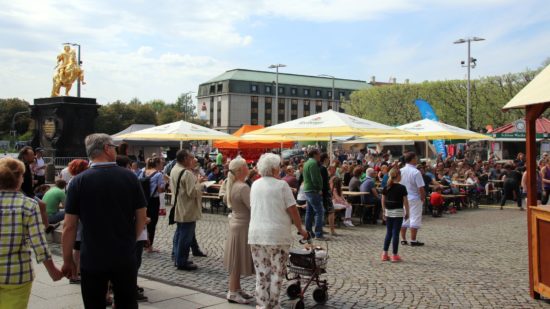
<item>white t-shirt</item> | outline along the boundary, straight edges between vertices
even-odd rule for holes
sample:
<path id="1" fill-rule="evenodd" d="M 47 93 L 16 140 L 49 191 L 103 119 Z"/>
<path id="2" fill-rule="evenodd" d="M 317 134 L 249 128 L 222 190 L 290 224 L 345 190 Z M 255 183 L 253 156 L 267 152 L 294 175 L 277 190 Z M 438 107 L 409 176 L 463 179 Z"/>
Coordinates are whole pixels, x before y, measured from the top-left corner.
<path id="1" fill-rule="evenodd" d="M 256 245 L 290 245 L 293 240 L 291 233 L 291 229 L 292 223 L 291 218 L 286 209 L 297 204 L 290 188 L 286 182 L 272 177 L 262 177 L 252 184 L 250 196 L 251 202 L 251 218 L 249 228 L 248 243 Z"/>
<path id="2" fill-rule="evenodd" d="M 33 173 L 37 176 L 44 176 L 45 174 L 45 169 L 43 168 L 41 168 L 45 166 L 44 158 L 37 158 L 35 164 L 35 173 Z"/>
<path id="3" fill-rule="evenodd" d="M 401 174 L 401 179 L 400 183 L 406 187 L 408 195 L 407 196 L 409 201 L 414 200 L 420 200 L 420 194 L 419 189 L 424 187 L 425 185 L 423 178 L 420 171 L 414 166 L 410 164 L 405 164 L 407 165 L 400 170 Z"/>

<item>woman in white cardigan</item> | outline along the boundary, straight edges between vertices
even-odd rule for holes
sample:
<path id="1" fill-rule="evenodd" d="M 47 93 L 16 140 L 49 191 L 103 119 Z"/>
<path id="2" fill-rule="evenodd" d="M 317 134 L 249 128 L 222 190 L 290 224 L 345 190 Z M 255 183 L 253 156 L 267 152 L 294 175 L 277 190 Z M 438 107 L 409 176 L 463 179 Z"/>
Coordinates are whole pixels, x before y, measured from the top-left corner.
<path id="1" fill-rule="evenodd" d="M 286 263 L 290 246 L 293 240 L 291 227 L 293 222 L 299 232 L 305 239 L 309 236 L 303 228 L 292 191 L 286 182 L 279 179 L 280 165 L 280 157 L 274 154 L 267 153 L 262 156 L 257 165 L 259 172 L 262 177 L 254 182 L 251 189 L 251 219 L 249 228 L 248 241 L 250 245 L 256 274 L 256 289 L 255 293 L 257 308 L 279 308 L 279 298 L 281 287 L 286 271 Z"/>

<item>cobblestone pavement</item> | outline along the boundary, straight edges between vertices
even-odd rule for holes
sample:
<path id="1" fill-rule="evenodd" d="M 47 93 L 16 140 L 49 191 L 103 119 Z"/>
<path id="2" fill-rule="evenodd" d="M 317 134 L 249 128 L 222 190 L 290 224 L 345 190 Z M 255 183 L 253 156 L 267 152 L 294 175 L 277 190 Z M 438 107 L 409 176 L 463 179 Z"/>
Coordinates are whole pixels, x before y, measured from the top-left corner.
<path id="1" fill-rule="evenodd" d="M 527 238 L 525 213 L 511 207 L 504 210 L 488 207 L 462 211 L 455 215 L 446 215 L 442 218 L 424 217 L 424 225 L 418 237 L 427 244 L 423 247 L 400 246 L 400 254 L 405 262 L 396 264 L 380 261 L 380 254 L 386 227 L 373 225 L 337 229 L 340 235 L 328 243 L 330 256 L 328 272 L 324 277 L 329 281 L 329 300 L 325 308 L 550 308 L 550 302 L 531 300 L 528 293 L 528 275 Z M 220 214 L 205 214 L 197 226 L 197 238 L 203 250 L 208 254 L 208 258 L 192 258 L 200 268 L 196 272 L 184 272 L 175 270 L 171 257 L 172 238 L 175 227 L 167 225 L 167 218 L 161 218 L 157 228 L 156 245 L 161 253 L 145 254 L 140 274 L 148 278 L 202 291 L 222 298 L 227 290 L 227 275 L 222 264 L 224 242 L 227 231 L 227 217 Z M 253 292 L 254 277 L 242 279 L 243 288 Z M 306 307 L 314 307 L 310 288 L 306 296 Z M 282 294 L 283 305 L 288 306 L 287 296 Z"/>

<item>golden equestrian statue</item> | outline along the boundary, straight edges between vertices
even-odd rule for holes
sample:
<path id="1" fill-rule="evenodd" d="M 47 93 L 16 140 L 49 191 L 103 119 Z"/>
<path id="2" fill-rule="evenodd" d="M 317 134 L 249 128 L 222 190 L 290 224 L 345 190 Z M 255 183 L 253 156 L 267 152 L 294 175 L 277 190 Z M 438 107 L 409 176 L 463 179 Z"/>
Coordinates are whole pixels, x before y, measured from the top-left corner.
<path id="1" fill-rule="evenodd" d="M 53 84 L 51 96 L 54 97 L 59 96 L 61 87 L 65 87 L 65 95 L 68 96 L 74 82 L 77 80 L 84 85 L 84 71 L 81 69 L 76 57 L 76 52 L 67 45 L 65 45 L 62 52 L 57 57 L 57 64 L 55 73 L 53 79 Z"/>

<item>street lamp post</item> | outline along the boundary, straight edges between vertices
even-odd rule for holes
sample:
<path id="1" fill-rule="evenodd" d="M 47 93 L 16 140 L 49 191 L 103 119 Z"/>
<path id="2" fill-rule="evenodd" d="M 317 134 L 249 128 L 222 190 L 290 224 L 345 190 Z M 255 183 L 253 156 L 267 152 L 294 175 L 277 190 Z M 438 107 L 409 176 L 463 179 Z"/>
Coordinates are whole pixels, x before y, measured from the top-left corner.
<path id="1" fill-rule="evenodd" d="M 275 93 L 275 106 L 279 107 L 278 106 L 279 102 L 278 101 L 278 95 L 279 91 L 278 84 L 278 78 L 279 68 L 282 67 L 286 67 L 286 65 L 284 64 L 273 64 L 268 67 L 268 68 L 272 69 L 275 68 L 276 70 L 276 75 L 275 88 L 276 86 Z M 285 105 L 285 120 L 286 118 L 286 103 Z"/>
<path id="2" fill-rule="evenodd" d="M 64 45 L 67 45 L 76 46 L 78 51 L 78 56 L 77 54 L 78 60 L 78 64 L 79 68 L 82 64 L 81 57 L 81 48 L 80 44 L 74 43 L 64 43 Z M 80 97 L 81 95 L 81 82 L 80 77 L 78 77 L 77 86 L 77 97 Z"/>
<path id="3" fill-rule="evenodd" d="M 331 78 L 332 80 L 332 86 L 331 99 L 333 103 L 333 110 L 337 111 L 337 112 L 339 111 L 338 104 L 335 100 L 335 77 L 330 75 L 324 74 L 318 75 L 320 77 Z"/>
<path id="4" fill-rule="evenodd" d="M 467 65 L 463 60 L 461 63 L 463 67 L 467 67 L 467 105 L 466 109 L 467 117 L 467 127 L 466 125 L 467 130 L 470 130 L 470 107 L 471 103 L 470 100 L 471 92 L 471 88 L 470 69 L 476 67 L 476 62 L 477 60 L 471 57 L 471 41 L 482 41 L 486 39 L 476 37 L 470 38 L 460 39 L 454 42 L 454 44 L 458 44 L 467 43 Z"/>

